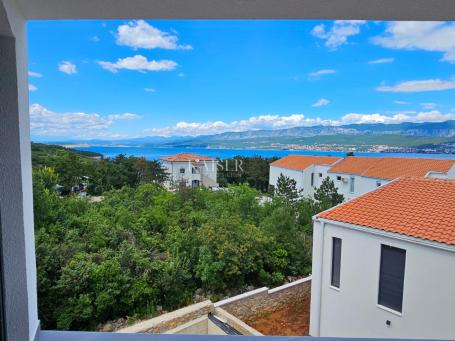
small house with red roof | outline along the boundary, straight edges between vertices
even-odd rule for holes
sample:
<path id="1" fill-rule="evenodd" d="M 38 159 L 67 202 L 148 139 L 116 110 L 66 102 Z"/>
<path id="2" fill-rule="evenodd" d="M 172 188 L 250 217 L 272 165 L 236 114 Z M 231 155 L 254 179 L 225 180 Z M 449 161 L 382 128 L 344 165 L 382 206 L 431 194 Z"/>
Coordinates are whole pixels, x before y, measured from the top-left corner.
<path id="1" fill-rule="evenodd" d="M 359 197 L 314 216 L 310 329 L 310 335 L 324 337 L 367 337 L 405 339 L 453 339 L 455 335 L 455 180 L 420 177 L 405 177 L 390 182 Z"/>
<path id="2" fill-rule="evenodd" d="M 202 186 L 208 188 L 214 188 L 218 187 L 217 178 L 217 167 L 218 163 L 216 158 L 209 157 L 202 155 L 198 155 L 190 153 L 179 153 L 177 154 L 161 158 L 160 160 L 167 173 L 169 178 L 165 185 L 170 189 L 173 189 L 184 184 L 185 186 L 194 188 Z"/>

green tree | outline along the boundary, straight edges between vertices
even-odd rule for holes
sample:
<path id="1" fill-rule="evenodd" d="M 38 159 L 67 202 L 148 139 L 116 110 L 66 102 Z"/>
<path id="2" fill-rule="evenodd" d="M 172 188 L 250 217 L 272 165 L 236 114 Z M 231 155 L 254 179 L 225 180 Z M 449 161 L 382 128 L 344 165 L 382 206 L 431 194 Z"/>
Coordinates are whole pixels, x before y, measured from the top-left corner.
<path id="1" fill-rule="evenodd" d="M 282 174 L 281 173 L 277 180 L 277 184 L 275 190 L 275 195 L 284 199 L 289 202 L 293 202 L 297 200 L 299 197 L 299 192 L 297 189 L 297 184 L 295 180 Z"/>
<path id="2" fill-rule="evenodd" d="M 328 177 L 326 177 L 321 184 L 319 188 L 315 191 L 314 196 L 315 199 L 318 203 L 319 211 L 322 211 L 337 205 L 344 201 L 344 196 L 338 193 L 337 189 L 333 181 Z"/>

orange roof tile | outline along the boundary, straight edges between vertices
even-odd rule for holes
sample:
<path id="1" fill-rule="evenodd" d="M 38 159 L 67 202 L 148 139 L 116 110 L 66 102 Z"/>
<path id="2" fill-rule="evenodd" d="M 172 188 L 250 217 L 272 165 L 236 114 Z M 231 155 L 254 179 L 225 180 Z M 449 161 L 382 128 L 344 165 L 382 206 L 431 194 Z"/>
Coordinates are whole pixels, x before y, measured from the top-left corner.
<path id="1" fill-rule="evenodd" d="M 176 162 L 189 162 L 208 161 L 213 161 L 217 159 L 209 157 L 206 156 L 193 154 L 191 153 L 180 153 L 166 157 L 161 158 L 161 160 L 165 161 Z"/>
<path id="2" fill-rule="evenodd" d="M 331 165 L 342 159 L 338 157 L 324 156 L 315 156 L 293 155 L 289 155 L 274 162 L 270 165 L 291 169 L 298 170 L 303 170 L 314 164 L 327 165 Z"/>
<path id="3" fill-rule="evenodd" d="M 402 158 L 386 157 L 382 158 L 364 157 L 348 157 L 331 168 L 328 172 L 335 173 L 347 173 L 360 175 L 368 177 L 386 179 L 394 179 L 399 177 L 416 176 L 425 176 L 429 171 L 447 173 L 451 167 L 455 164 L 455 159 L 438 159 L 416 158 Z"/>
<path id="4" fill-rule="evenodd" d="M 455 180 L 427 178 L 401 178 L 364 195 L 319 214 L 318 217 L 396 233 L 418 238 L 447 244 L 455 245 L 455 197 Z"/>

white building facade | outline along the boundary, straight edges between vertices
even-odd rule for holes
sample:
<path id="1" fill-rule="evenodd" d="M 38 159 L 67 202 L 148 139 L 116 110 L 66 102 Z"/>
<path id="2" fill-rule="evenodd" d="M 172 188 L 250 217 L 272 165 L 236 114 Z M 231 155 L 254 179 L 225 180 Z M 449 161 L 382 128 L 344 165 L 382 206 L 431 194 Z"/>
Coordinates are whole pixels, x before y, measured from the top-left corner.
<path id="1" fill-rule="evenodd" d="M 270 185 L 276 186 L 277 178 L 282 174 L 296 181 L 298 189 L 302 191 L 302 196 L 313 198 L 314 192 L 327 176 L 333 181 L 339 193 L 344 196 L 345 201 L 351 200 L 390 182 L 395 179 L 406 176 L 415 176 L 446 179 L 455 179 L 455 159 L 402 158 L 388 157 L 383 158 L 350 156 L 343 159 L 329 157 L 325 160 L 321 157 L 290 155 L 275 162 L 270 165 Z"/>
<path id="2" fill-rule="evenodd" d="M 435 200 L 434 195 L 448 187 L 452 195 L 455 194 L 455 181 L 443 180 L 436 190 L 420 190 L 422 184 L 418 181 L 425 181 L 423 187 L 431 189 L 433 180 L 428 179 L 410 180 L 403 191 L 399 183 L 405 180 L 399 180 L 355 200 L 338 206 L 314 219 L 310 336 L 321 336 L 436 339 L 453 339 L 455 335 L 455 225 L 453 221 L 455 197 L 447 204 L 448 193 Z M 389 200 L 392 191 L 402 191 L 401 202 L 398 197 Z M 401 226 L 410 226 L 407 230 L 400 231 Z M 360 220 L 374 227 L 365 227 Z M 428 201 L 423 207 L 426 196 Z"/>
<path id="3" fill-rule="evenodd" d="M 334 182 L 340 194 L 348 201 L 373 190 L 400 177 L 413 176 L 448 179 L 455 179 L 455 159 L 406 158 L 386 157 L 382 158 L 368 157 L 360 157 L 352 156 L 344 159 L 329 169 L 327 174 Z"/>
<path id="4" fill-rule="evenodd" d="M 194 188 L 199 187 L 214 188 L 218 187 L 217 178 L 217 169 L 218 163 L 217 159 L 204 156 L 187 153 L 181 153 L 172 156 L 161 158 L 162 166 L 165 168 L 168 175 L 168 179 L 165 184 L 169 189 L 174 189 L 183 183 L 188 187 Z"/>
<path id="5" fill-rule="evenodd" d="M 322 183 L 323 179 L 327 177 L 327 173 L 331 166 L 332 165 L 342 159 L 335 157 L 320 157 L 310 156 L 290 155 L 275 162 L 270 165 L 269 182 L 271 186 L 276 187 L 278 179 L 281 175 L 294 179 L 296 183 L 297 190 L 301 191 L 301 195 L 304 197 L 313 197 L 314 192 Z"/>

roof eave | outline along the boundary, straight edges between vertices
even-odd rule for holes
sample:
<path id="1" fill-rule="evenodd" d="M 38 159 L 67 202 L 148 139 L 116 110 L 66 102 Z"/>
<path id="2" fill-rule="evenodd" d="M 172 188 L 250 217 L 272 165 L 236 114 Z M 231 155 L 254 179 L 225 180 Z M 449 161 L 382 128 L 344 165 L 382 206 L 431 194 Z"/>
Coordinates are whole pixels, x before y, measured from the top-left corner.
<path id="1" fill-rule="evenodd" d="M 402 241 L 410 242 L 411 243 L 443 250 L 448 251 L 455 252 L 455 245 L 443 243 L 426 239 L 419 238 L 410 236 L 403 234 L 387 231 L 381 229 L 368 226 L 358 225 L 340 221 L 314 216 L 313 220 L 331 224 L 336 225 L 340 227 L 371 234 L 385 237 Z"/>

